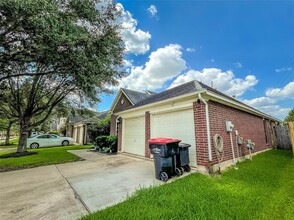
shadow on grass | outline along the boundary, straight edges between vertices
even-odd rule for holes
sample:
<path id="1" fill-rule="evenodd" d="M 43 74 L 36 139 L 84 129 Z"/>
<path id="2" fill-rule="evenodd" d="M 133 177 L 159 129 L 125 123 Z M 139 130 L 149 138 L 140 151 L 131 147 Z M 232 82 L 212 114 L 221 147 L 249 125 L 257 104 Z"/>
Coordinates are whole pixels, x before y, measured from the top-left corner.
<path id="1" fill-rule="evenodd" d="M 5 154 L 0 156 L 0 159 L 9 158 L 16 158 L 20 157 L 34 155 L 39 153 L 35 152 L 30 152 L 27 151 L 23 152 L 17 152 Z"/>

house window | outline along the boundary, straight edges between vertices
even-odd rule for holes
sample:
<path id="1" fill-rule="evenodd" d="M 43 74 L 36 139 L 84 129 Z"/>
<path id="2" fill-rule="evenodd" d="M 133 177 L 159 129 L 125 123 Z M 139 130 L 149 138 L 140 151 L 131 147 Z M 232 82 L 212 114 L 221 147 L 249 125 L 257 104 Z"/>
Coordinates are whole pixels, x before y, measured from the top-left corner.
<path id="1" fill-rule="evenodd" d="M 121 99 L 121 104 L 124 104 L 124 99 Z"/>

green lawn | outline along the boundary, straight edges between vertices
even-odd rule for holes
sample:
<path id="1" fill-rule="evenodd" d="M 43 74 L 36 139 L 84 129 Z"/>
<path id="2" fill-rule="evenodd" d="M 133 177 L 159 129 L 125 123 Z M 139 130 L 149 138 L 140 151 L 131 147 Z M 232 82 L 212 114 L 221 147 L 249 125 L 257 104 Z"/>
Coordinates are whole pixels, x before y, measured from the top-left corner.
<path id="1" fill-rule="evenodd" d="M 91 145 L 78 145 L 76 146 L 66 146 L 68 147 L 59 146 L 61 147 L 42 148 L 30 150 L 30 149 L 27 151 L 32 152 L 37 152 L 38 154 L 16 158 L 0 158 L 0 172 L 25 168 L 41 166 L 53 164 L 57 164 L 61 163 L 77 161 L 81 159 L 75 155 L 68 152 L 66 150 L 86 149 L 91 147 Z M 14 152 L 15 151 L 10 151 L 8 152 L 2 152 L 1 151 L 0 156 L 6 154 Z"/>
<path id="2" fill-rule="evenodd" d="M 18 143 L 18 139 L 11 139 L 9 140 L 10 144 L 11 145 L 1 145 L 4 144 L 5 141 L 3 140 L 0 141 L 0 149 L 3 148 L 16 148 Z"/>
<path id="3" fill-rule="evenodd" d="M 253 161 L 248 160 L 242 163 L 238 164 L 238 170 L 231 169 L 219 176 L 210 177 L 199 174 L 192 174 L 186 177 L 161 186 L 137 191 L 135 195 L 131 197 L 126 201 L 117 205 L 81 218 L 84 219 L 146 219 L 208 219 L 279 219 L 294 219 L 294 161 L 291 151 L 284 151 L 272 150 L 253 157 Z"/>

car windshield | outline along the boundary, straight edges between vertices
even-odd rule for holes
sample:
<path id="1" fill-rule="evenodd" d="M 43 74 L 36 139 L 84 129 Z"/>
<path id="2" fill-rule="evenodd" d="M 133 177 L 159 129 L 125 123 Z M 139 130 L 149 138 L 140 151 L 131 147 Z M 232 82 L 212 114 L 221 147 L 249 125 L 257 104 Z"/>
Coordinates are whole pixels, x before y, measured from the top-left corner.
<path id="1" fill-rule="evenodd" d="M 59 138 L 59 136 L 58 135 L 50 134 L 50 137 L 53 138 Z"/>

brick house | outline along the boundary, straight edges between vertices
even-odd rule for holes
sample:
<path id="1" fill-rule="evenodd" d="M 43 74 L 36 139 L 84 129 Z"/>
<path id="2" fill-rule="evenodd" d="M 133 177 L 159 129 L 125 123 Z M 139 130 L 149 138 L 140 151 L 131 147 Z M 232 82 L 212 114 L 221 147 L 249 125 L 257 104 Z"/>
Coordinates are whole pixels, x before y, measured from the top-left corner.
<path id="1" fill-rule="evenodd" d="M 99 120 L 106 118 L 108 115 L 108 110 L 104 111 L 95 113 L 96 115 L 90 118 L 85 118 L 84 116 L 78 115 L 73 115 L 68 118 L 68 121 L 66 131 L 66 136 L 71 137 L 73 138 L 75 143 L 84 145 L 88 143 L 89 143 L 88 126 L 90 124 L 96 123 Z"/>
<path id="2" fill-rule="evenodd" d="M 148 91 L 144 93 L 125 89 L 120 89 L 110 109 L 111 117 L 111 135 L 118 135 L 118 151 L 150 158 L 148 139 L 156 137 L 168 137 L 179 138 L 183 142 L 192 145 L 189 149 L 190 165 L 197 168 L 200 172 L 208 172 L 208 166 L 214 170 L 218 170 L 218 159 L 215 150 L 213 139 L 214 135 L 219 134 L 223 139 L 223 156 L 221 164 L 222 168 L 227 167 L 233 164 L 233 152 L 236 159 L 244 159 L 249 153 L 245 141 L 251 139 L 255 144 L 255 148 L 254 153 L 262 152 L 276 146 L 275 127 L 280 121 L 239 101 L 220 92 L 202 83 L 195 80 L 167 90 L 159 93 L 153 93 Z M 233 148 L 231 142 L 230 133 L 226 131 L 226 121 L 230 121 L 234 126 L 232 133 L 232 138 Z M 237 145 L 237 134 L 243 137 L 244 141 L 242 145 Z"/>

